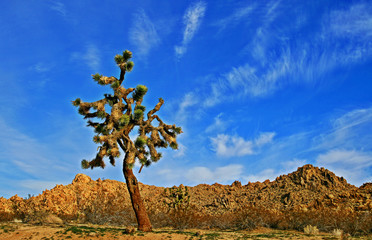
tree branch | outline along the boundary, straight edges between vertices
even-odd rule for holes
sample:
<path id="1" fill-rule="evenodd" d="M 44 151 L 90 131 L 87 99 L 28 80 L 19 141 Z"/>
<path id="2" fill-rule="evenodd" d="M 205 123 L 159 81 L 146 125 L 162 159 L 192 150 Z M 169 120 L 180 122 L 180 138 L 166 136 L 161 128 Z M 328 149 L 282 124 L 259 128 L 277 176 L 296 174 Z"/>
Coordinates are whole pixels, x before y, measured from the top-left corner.
<path id="1" fill-rule="evenodd" d="M 119 82 L 120 80 L 120 86 L 124 80 L 125 70 L 121 69 L 120 77 Z"/>
<path id="2" fill-rule="evenodd" d="M 144 165 L 143 163 L 140 168 L 138 173 L 141 173 L 142 169 Z"/>
<path id="3" fill-rule="evenodd" d="M 159 101 L 155 107 L 150 111 L 149 111 L 147 115 L 148 119 L 152 118 L 151 117 L 151 114 L 152 116 L 155 112 L 159 111 L 164 102 L 165 101 L 161 98 L 160 97 Z"/>
<path id="4" fill-rule="evenodd" d="M 124 145 L 120 139 L 118 137 L 117 141 L 119 145 L 122 149 L 125 153 L 125 151 L 126 149 Z"/>

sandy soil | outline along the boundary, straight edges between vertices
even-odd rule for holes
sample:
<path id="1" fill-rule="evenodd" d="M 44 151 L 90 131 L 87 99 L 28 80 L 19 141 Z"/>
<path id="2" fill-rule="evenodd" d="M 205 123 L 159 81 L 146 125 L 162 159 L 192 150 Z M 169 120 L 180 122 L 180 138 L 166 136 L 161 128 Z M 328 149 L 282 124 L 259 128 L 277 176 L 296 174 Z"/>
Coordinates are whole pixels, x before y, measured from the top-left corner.
<path id="1" fill-rule="evenodd" d="M 331 234 L 323 233 L 313 236 L 308 236 L 303 233 L 294 231 L 284 231 L 262 228 L 251 231 L 232 231 L 210 230 L 189 229 L 181 231 L 167 228 L 157 229 L 150 233 L 138 232 L 128 233 L 128 228 L 124 228 L 108 226 L 88 225 L 45 225 L 41 226 L 19 223 L 4 223 L 0 225 L 0 239 L 48 240 L 67 239 L 92 239 L 90 240 L 101 239 L 105 240 L 112 239 L 128 239 L 135 240 L 146 239 L 159 240 L 163 239 L 188 240 L 194 239 L 195 240 L 203 239 L 207 240 L 218 239 L 234 240 L 243 239 L 329 239 L 339 239 Z M 372 236 L 365 236 L 357 239 L 372 239 Z"/>

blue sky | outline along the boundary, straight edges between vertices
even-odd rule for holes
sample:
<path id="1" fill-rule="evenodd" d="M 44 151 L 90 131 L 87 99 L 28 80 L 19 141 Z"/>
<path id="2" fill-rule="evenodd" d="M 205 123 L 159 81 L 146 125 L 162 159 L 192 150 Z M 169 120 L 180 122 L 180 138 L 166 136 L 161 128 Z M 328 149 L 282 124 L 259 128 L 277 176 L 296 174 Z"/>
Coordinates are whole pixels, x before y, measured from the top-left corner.
<path id="1" fill-rule="evenodd" d="M 70 103 L 79 96 L 85 101 L 96 101 L 111 89 L 96 85 L 90 74 L 100 73 L 109 76 L 118 76 L 119 71 L 112 57 L 126 49 L 133 51 L 134 70 L 126 75 L 125 87 L 134 87 L 138 84 L 145 84 L 149 89 L 143 104 L 151 109 L 161 96 L 166 101 L 158 115 L 167 123 L 182 126 L 184 133 L 179 136 L 179 151 L 164 150 L 162 160 L 137 174 L 141 182 L 157 186 L 190 185 L 217 182 L 230 185 L 236 179 L 243 183 L 275 179 L 279 175 L 288 173 L 307 163 L 327 168 L 357 186 L 372 180 L 372 1 L 229 1 L 225 0 L 205 1 L 100 1 L 15 0 L 0 2 L 1 75 L 0 86 L 0 195 L 6 197 L 17 194 L 24 197 L 28 194 L 39 194 L 43 189 L 70 183 L 77 173 L 84 173 L 94 178 L 113 179 L 123 181 L 121 163 L 114 167 L 108 165 L 105 169 L 83 170 L 79 166 L 82 159 L 93 159 L 97 146 L 92 142 L 93 132 Z"/>

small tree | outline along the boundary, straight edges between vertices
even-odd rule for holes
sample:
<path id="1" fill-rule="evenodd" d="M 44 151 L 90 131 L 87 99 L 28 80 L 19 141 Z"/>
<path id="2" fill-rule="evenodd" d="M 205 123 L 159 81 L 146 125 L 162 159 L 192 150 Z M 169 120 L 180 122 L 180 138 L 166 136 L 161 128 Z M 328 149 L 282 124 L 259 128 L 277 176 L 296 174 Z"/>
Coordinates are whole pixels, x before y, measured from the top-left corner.
<path id="1" fill-rule="evenodd" d="M 79 98 L 73 101 L 73 105 L 79 107 L 78 112 L 88 120 L 88 126 L 93 127 L 96 134 L 92 140 L 99 145 L 98 152 L 95 158 L 92 161 L 82 160 L 81 164 L 83 169 L 99 167 L 104 168 L 105 166 L 104 158 L 107 157 L 112 165 L 115 166 L 115 159 L 121 156 L 119 146 L 125 154 L 123 161 L 123 172 L 137 220 L 138 224 L 138 229 L 142 231 L 151 231 L 152 227 L 139 191 L 138 181 L 133 173 L 132 169 L 136 160 L 140 162 L 141 166 L 139 174 L 144 166 L 149 166 L 152 162 L 156 162 L 161 158 L 162 154 L 157 152 L 157 148 L 161 147 L 165 148 L 169 146 L 174 149 L 179 148 L 175 137 L 182 132 L 180 127 L 165 124 L 155 113 L 159 111 L 164 102 L 161 97 L 156 106 L 145 115 L 145 107 L 141 105 L 144 96 L 148 90 L 146 86 L 139 85 L 135 88 L 124 88 L 123 84 L 125 73 L 131 71 L 134 65 L 130 60 L 132 56 L 131 52 L 127 50 L 121 55 L 116 55 L 115 60 L 121 71 L 119 79 L 115 77 L 108 77 L 98 74 L 92 75 L 94 80 L 101 85 L 110 85 L 114 93 L 112 94 L 104 94 L 104 98 L 95 102 L 84 102 Z M 128 135 L 138 125 L 138 136 L 133 142 Z M 152 125 L 155 118 L 158 123 L 157 127 Z"/>

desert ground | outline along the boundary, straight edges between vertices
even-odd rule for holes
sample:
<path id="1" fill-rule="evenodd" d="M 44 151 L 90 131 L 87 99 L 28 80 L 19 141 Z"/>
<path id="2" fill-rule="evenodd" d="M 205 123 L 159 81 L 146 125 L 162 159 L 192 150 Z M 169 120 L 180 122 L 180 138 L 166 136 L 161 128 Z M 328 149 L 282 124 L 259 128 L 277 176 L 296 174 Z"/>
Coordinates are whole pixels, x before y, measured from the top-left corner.
<path id="1" fill-rule="evenodd" d="M 325 169 L 306 164 L 293 173 L 279 176 L 276 180 L 244 184 L 236 181 L 230 185 L 222 185 L 217 183 L 212 185 L 202 184 L 192 187 L 187 187 L 182 185 L 169 188 L 140 184 L 141 191 L 154 231 L 150 233 L 135 231 L 136 220 L 125 183 L 112 180 L 94 180 L 83 174 L 78 174 L 70 185 L 58 185 L 52 189 L 43 191 L 40 195 L 23 198 L 16 195 L 8 199 L 0 197 L 0 239 L 167 239 L 312 239 L 372 239 L 372 183 L 366 183 L 359 187 L 351 185 L 344 179 Z M 306 227 L 311 227 L 310 231 L 305 231 Z M 342 236 L 341 231 L 347 233 Z"/>
<path id="2" fill-rule="evenodd" d="M 240 231 L 226 230 L 204 230 L 195 229 L 177 230 L 170 228 L 163 228 L 155 229 L 150 233 L 137 231 L 132 227 L 115 227 L 111 226 L 86 224 L 82 225 L 66 225 L 62 224 L 36 225 L 21 223 L 8 222 L 0 224 L 0 239 L 40 240 L 75 239 L 129 239 L 133 240 L 142 239 L 148 239 L 159 240 L 164 239 L 187 240 L 199 240 L 203 239 L 207 240 L 218 239 L 234 240 L 247 239 L 329 239 L 342 239 L 342 237 L 331 233 L 320 233 L 312 235 L 297 231 L 289 231 L 277 230 L 266 228 L 260 228 L 250 231 L 238 230 Z M 343 239 L 372 239 L 372 235 L 357 237 L 344 236 Z"/>

